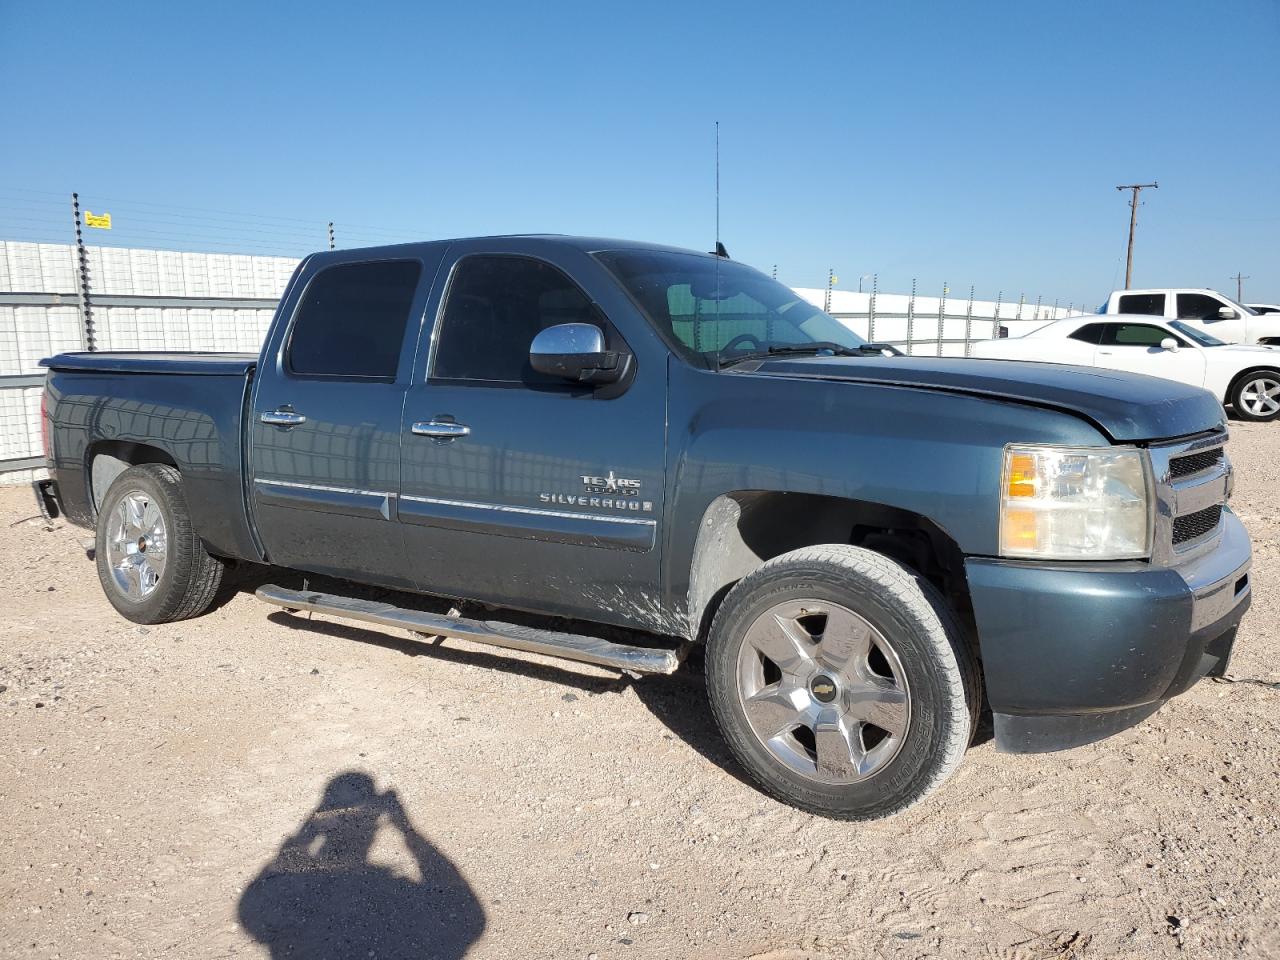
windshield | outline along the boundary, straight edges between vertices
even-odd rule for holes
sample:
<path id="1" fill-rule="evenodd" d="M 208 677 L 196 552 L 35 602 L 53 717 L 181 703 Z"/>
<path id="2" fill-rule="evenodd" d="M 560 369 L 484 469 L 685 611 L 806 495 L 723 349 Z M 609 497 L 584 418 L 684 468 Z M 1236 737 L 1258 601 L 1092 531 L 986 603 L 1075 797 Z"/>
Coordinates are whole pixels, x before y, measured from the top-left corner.
<path id="1" fill-rule="evenodd" d="M 788 287 L 743 264 L 716 257 L 658 251 L 626 250 L 597 253 L 597 258 L 611 271 L 671 346 L 686 359 L 701 366 L 715 368 L 736 357 L 757 353 L 803 351 L 811 343 L 814 350 L 855 351 L 866 342 L 832 317 L 807 302 Z"/>
<path id="2" fill-rule="evenodd" d="M 1225 342 L 1218 339 L 1199 328 L 1178 320 L 1170 320 L 1169 325 L 1176 330 L 1204 347 L 1225 346 Z"/>

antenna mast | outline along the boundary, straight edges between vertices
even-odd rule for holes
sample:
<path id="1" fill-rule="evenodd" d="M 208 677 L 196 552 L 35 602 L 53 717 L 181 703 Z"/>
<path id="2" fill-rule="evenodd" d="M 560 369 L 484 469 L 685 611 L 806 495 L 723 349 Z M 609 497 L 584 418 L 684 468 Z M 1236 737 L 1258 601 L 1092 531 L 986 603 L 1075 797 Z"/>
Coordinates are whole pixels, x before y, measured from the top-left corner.
<path id="1" fill-rule="evenodd" d="M 719 129 L 718 119 L 715 123 L 715 242 L 715 247 L 718 253 L 720 247 L 720 152 Z"/>

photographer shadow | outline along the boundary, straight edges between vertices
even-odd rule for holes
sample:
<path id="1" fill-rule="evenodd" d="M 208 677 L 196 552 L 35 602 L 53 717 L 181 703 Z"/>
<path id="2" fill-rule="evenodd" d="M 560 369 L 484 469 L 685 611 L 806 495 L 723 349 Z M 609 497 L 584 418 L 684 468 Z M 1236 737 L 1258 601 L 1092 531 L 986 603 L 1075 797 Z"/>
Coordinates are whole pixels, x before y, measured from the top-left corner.
<path id="1" fill-rule="evenodd" d="M 334 777 L 326 787 L 321 802 L 244 891 L 238 906 L 239 922 L 254 939 L 269 949 L 272 960 L 343 960 L 357 958 L 459 960 L 480 937 L 486 926 L 484 909 L 456 867 L 415 829 L 393 790 L 379 792 L 369 774 L 350 770 Z M 416 866 L 420 879 L 412 879 L 368 860 L 376 837 L 384 822 L 397 831 Z"/>

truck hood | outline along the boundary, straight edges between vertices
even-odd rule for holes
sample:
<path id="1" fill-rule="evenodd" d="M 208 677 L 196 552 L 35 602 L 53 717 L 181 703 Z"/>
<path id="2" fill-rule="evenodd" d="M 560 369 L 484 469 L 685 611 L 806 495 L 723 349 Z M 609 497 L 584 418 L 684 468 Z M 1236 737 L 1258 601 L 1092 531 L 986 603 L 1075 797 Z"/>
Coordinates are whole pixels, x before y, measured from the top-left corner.
<path id="1" fill-rule="evenodd" d="M 1211 393 L 1201 388 L 1147 376 L 1057 364 L 961 358 L 875 357 L 793 357 L 762 361 L 757 368 L 738 367 L 741 374 L 852 382 L 959 393 L 1062 410 L 1088 419 L 1115 441 L 1124 442 L 1163 439 L 1194 434 L 1225 426 L 1224 408 Z"/>

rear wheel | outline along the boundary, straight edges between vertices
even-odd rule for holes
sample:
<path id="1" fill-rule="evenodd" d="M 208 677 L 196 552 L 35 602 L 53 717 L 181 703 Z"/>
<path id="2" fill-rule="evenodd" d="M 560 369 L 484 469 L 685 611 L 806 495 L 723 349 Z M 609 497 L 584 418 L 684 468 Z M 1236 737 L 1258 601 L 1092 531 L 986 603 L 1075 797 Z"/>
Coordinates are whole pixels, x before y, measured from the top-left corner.
<path id="1" fill-rule="evenodd" d="M 1242 419 L 1252 421 L 1270 421 L 1280 416 L 1280 371 L 1264 370 L 1250 372 L 1239 379 L 1232 388 L 1229 400 L 1236 412 Z"/>
<path id="2" fill-rule="evenodd" d="M 714 715 L 735 756 L 764 790 L 786 803 L 829 817 L 863 820 L 885 817 L 908 807 L 936 788 L 957 767 L 967 746 L 978 702 L 977 671 L 954 616 L 933 587 L 883 555 L 852 546 L 829 545 L 798 550 L 770 561 L 734 586 L 715 615 L 708 643 L 706 677 Z"/>
<path id="3" fill-rule="evenodd" d="M 193 529 L 179 471 L 167 465 L 149 464 L 128 468 L 112 484 L 103 500 L 98 518 L 95 555 L 98 574 L 106 596 L 118 612 L 131 621 L 148 625 L 196 617 L 210 606 L 222 578 L 225 564 L 209 555 Z"/>

